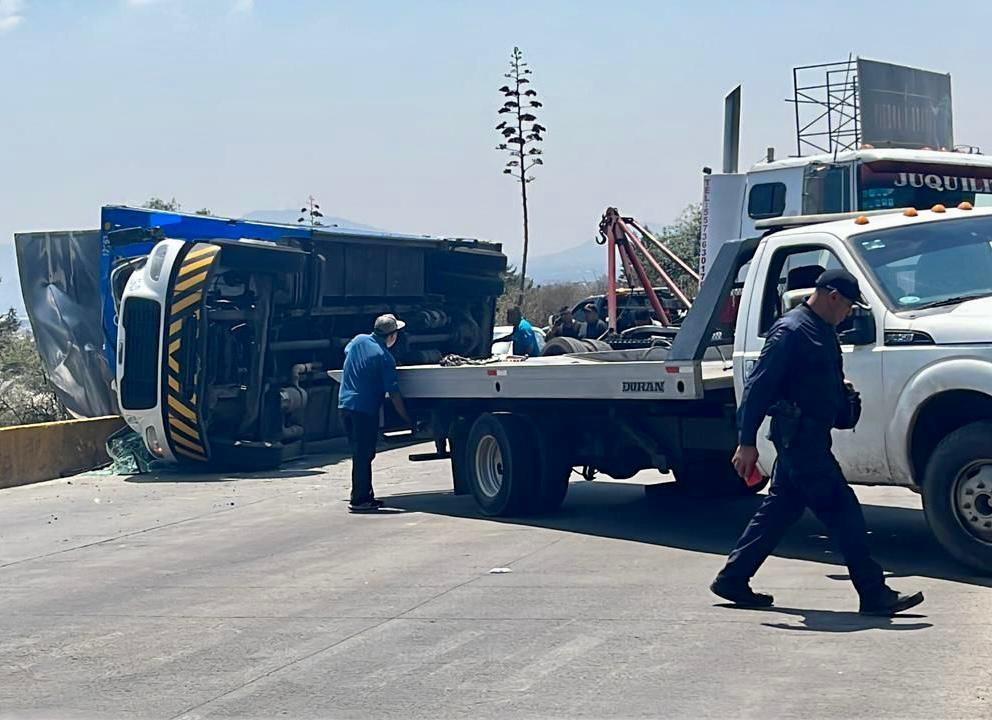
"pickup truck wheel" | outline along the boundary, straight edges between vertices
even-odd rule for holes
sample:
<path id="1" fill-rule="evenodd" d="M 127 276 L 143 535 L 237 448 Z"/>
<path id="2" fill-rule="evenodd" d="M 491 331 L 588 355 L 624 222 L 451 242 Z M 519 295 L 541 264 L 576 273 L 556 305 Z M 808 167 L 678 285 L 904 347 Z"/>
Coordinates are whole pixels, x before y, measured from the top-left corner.
<path id="1" fill-rule="evenodd" d="M 965 426 L 951 433 L 938 444 L 926 467 L 922 490 L 925 515 L 932 531 L 942 546 L 959 561 L 986 573 L 992 572 L 992 422 L 977 422 Z"/>
<path id="2" fill-rule="evenodd" d="M 528 424 L 520 418 L 510 414 L 500 413 L 485 413 L 476 420 L 469 432 L 466 445 L 466 455 L 469 483 L 473 495 L 482 513 L 488 516 L 503 516 L 512 515 L 524 509 L 527 496 L 538 477 L 538 466 L 528 432 Z"/>

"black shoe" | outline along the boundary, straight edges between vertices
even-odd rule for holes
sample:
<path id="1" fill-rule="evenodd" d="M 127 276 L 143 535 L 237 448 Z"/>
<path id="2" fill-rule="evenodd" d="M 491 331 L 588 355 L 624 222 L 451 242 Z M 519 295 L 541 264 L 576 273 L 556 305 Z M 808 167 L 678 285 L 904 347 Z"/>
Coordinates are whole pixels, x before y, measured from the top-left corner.
<path id="1" fill-rule="evenodd" d="M 886 588 L 877 599 L 870 602 L 861 601 L 859 611 L 860 615 L 887 617 L 891 617 L 899 613 L 919 605 L 925 600 L 922 591 L 911 595 L 902 594 L 890 589 Z"/>
<path id="2" fill-rule="evenodd" d="M 373 501 L 368 501 L 368 502 L 357 504 L 349 504 L 348 507 L 349 512 L 354 513 L 374 513 L 378 511 L 380 506 Z"/>
<path id="3" fill-rule="evenodd" d="M 717 577 L 710 586 L 710 590 L 718 596 L 733 603 L 738 607 L 749 608 L 764 608 L 773 606 L 773 596 L 763 593 L 756 593 L 749 586 L 748 582 Z"/>
<path id="4" fill-rule="evenodd" d="M 370 502 L 377 508 L 382 508 L 385 504 L 383 500 L 374 498 Z"/>

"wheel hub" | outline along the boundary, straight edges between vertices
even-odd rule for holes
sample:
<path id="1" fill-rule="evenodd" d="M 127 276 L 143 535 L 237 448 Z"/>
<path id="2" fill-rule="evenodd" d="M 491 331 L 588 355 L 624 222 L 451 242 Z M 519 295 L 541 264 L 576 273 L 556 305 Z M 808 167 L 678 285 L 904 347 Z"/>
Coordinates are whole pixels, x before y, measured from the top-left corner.
<path id="1" fill-rule="evenodd" d="M 983 542 L 992 544 L 992 460 L 983 460 L 964 469 L 957 478 L 955 493 L 955 508 L 960 522 L 970 533 Z"/>
<path id="2" fill-rule="evenodd" d="M 479 441 L 476 452 L 475 467 L 479 490 L 488 498 L 495 498 L 500 492 L 503 482 L 504 465 L 498 441 L 492 436 L 486 436 Z"/>

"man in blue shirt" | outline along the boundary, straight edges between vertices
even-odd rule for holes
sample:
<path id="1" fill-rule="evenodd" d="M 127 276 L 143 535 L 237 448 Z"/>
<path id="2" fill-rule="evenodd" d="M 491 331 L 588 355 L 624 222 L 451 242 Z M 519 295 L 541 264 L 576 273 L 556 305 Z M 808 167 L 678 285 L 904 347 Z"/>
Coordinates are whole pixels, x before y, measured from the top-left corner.
<path id="1" fill-rule="evenodd" d="M 511 335 L 494 340 L 494 344 L 513 340 L 512 351 L 514 355 L 523 356 L 540 356 L 540 350 L 535 331 L 529 322 L 523 318 L 522 313 L 519 307 L 512 307 L 507 312 L 507 321 L 514 329 Z"/>
<path id="2" fill-rule="evenodd" d="M 376 318 L 373 334 L 359 334 L 346 345 L 339 400 L 339 407 L 349 443 L 352 459 L 352 484 L 349 508 L 351 512 L 375 512 L 382 504 L 374 495 L 372 484 L 372 462 L 375 456 L 379 430 L 379 415 L 384 396 L 388 393 L 396 411 L 405 422 L 412 424 L 399 391 L 395 360 L 389 350 L 395 344 L 399 331 L 406 325 L 389 313 Z"/>
<path id="3" fill-rule="evenodd" d="M 743 607 L 767 607 L 773 604 L 772 596 L 752 591 L 748 582 L 788 530 L 808 507 L 825 526 L 843 555 L 860 600 L 861 614 L 890 616 L 924 602 L 922 593 L 903 595 L 887 587 L 880 566 L 871 558 L 863 512 L 832 453 L 831 429 L 854 429 L 861 414 L 860 395 L 844 381 L 842 353 L 835 328 L 850 315 L 854 306 L 871 309 L 864 303 L 856 276 L 838 268 L 821 273 L 811 298 L 772 324 L 758 361 L 747 379 L 738 412 L 739 444 L 732 462 L 742 478 L 750 478 L 758 462 L 757 434 L 766 414 L 772 417 L 770 436 L 778 453 L 768 494 L 710 588 L 717 595 Z"/>

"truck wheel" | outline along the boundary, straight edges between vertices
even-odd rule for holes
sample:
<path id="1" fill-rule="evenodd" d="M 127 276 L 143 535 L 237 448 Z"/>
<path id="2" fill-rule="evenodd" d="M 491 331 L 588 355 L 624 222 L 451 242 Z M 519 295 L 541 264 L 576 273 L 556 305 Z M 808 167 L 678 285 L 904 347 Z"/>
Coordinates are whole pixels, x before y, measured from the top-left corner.
<path id="1" fill-rule="evenodd" d="M 992 422 L 977 422 L 965 426 L 951 433 L 938 444 L 926 467 L 922 489 L 924 509 L 929 526 L 939 542 L 953 557 L 970 566 L 986 573 L 992 572 Z"/>
<path id="2" fill-rule="evenodd" d="M 450 427 L 448 439 L 453 482 L 453 491 L 455 495 L 466 495 L 471 493 L 471 483 L 468 473 L 467 452 L 468 421 L 455 420 Z"/>
<path id="3" fill-rule="evenodd" d="M 525 416 L 529 435 L 533 440 L 533 450 L 536 454 L 537 465 L 539 472 L 535 488 L 527 495 L 526 510 L 531 513 L 540 514 L 552 513 L 559 508 L 567 495 L 572 469 L 565 439 L 552 427 L 541 425 L 531 417 Z"/>
<path id="4" fill-rule="evenodd" d="M 538 475 L 538 464 L 528 434 L 529 429 L 526 422 L 514 415 L 502 413 L 485 413 L 476 420 L 468 435 L 466 449 L 469 482 L 471 490 L 482 513 L 488 516 L 508 516 L 525 509 L 525 501 L 536 483 Z"/>
<path id="5" fill-rule="evenodd" d="M 731 458 L 725 452 L 709 451 L 687 451 L 680 465 L 674 472 L 676 480 L 686 493 L 693 497 L 707 498 L 720 497 L 740 497 L 754 494 L 764 487 L 764 483 L 750 489 L 731 464 Z"/>
<path id="6" fill-rule="evenodd" d="M 600 340 L 592 339 L 586 339 L 581 342 L 586 346 L 588 352 L 593 352 L 608 351 L 612 350 L 612 346 L 608 343 Z"/>
<path id="7" fill-rule="evenodd" d="M 545 356 L 557 356 L 569 354 L 578 354 L 590 352 L 589 347 L 585 345 L 583 341 L 575 338 L 565 337 L 556 337 L 547 342 L 542 355 Z"/>

